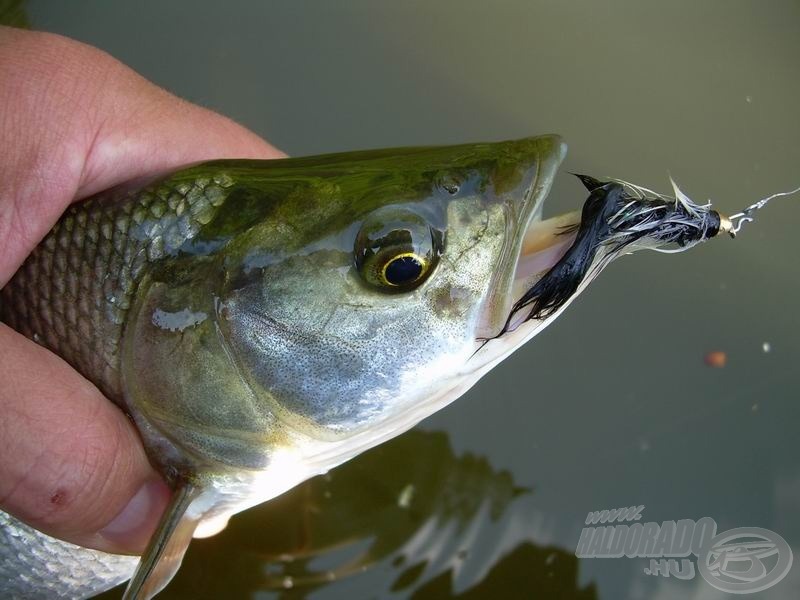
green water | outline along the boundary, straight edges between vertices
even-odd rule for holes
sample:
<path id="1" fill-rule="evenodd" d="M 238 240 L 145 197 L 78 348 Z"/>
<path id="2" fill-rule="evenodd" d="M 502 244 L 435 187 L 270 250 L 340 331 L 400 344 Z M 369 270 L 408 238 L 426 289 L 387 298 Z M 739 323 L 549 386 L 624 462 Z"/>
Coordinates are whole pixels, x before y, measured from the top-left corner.
<path id="1" fill-rule="evenodd" d="M 800 552 L 800 462 L 798 357 L 800 353 L 798 235 L 800 198 L 776 200 L 737 240 L 719 240 L 682 255 L 639 254 L 616 262 L 556 323 L 482 380 L 470 393 L 408 434 L 273 502 L 239 515 L 219 537 L 194 541 L 181 571 L 162 598 L 493 598 L 710 599 L 743 597 L 721 593 L 698 576 L 688 581 L 644 574 L 647 558 L 575 558 L 576 548 L 588 511 L 644 504 L 643 521 L 715 518 L 720 531 L 747 526 L 772 529 Z M 103 48 L 161 85 L 182 96 L 231 116 L 293 155 L 397 145 L 495 140 L 548 132 L 561 133 L 571 147 L 565 170 L 619 177 L 665 191 L 668 171 L 696 201 L 712 198 L 721 211 L 734 212 L 760 197 L 800 185 L 800 5 L 797 1 L 431 2 L 70 2 L 39 0 L 27 4 L 33 27 L 60 32 Z M 579 206 L 586 194 L 565 174 L 558 182 L 549 210 L 553 213 Z M 788 599 L 800 597 L 800 567 L 796 564 L 781 583 L 751 598 Z M 726 368 L 709 369 L 702 359 L 712 349 L 727 353 Z"/>

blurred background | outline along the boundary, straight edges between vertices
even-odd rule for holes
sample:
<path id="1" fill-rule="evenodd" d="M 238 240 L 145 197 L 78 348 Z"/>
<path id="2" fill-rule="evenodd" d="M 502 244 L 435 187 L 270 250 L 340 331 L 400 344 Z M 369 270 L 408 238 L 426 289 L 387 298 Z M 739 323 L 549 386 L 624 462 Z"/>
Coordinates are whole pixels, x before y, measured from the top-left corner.
<path id="1" fill-rule="evenodd" d="M 575 551 L 588 511 L 644 504 L 643 521 L 714 518 L 721 530 L 749 526 L 773 529 L 800 553 L 800 461 L 798 360 L 800 351 L 798 234 L 800 197 L 777 199 L 734 241 L 724 238 L 681 255 L 641 253 L 614 263 L 558 321 L 483 379 L 471 392 L 409 433 L 263 506 L 239 515 L 220 536 L 193 542 L 181 571 L 162 598 L 469 598 L 727 599 L 698 575 L 690 581 L 645 575 L 646 559 L 576 559 Z M 22 5 L 32 27 L 63 34 L 102 48 L 160 85 L 187 99 L 231 116 L 293 156 L 378 147 L 498 140 L 552 132 L 563 134 L 571 149 L 546 211 L 553 214 L 581 206 L 586 194 L 566 171 L 618 177 L 666 192 L 670 173 L 690 197 L 732 214 L 764 196 L 800 186 L 800 4 L 796 0 L 750 1 L 426 1 L 382 2 L 141 0 L 137 2 L 30 0 Z M 796 566 L 781 583 L 753 597 L 785 600 L 800 597 L 800 567 Z"/>

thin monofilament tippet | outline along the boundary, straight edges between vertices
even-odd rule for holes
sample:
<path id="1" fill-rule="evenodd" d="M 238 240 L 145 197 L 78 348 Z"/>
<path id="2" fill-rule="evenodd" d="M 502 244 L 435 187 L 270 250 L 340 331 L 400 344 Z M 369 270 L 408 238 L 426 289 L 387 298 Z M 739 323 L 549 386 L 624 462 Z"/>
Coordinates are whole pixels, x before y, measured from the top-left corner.
<path id="1" fill-rule="evenodd" d="M 731 224 L 731 228 L 727 231 L 733 239 L 745 223 L 754 221 L 753 213 L 762 208 L 771 200 L 778 197 L 790 196 L 800 192 L 800 187 L 787 192 L 780 192 L 766 197 L 751 205 L 742 211 L 727 218 Z"/>

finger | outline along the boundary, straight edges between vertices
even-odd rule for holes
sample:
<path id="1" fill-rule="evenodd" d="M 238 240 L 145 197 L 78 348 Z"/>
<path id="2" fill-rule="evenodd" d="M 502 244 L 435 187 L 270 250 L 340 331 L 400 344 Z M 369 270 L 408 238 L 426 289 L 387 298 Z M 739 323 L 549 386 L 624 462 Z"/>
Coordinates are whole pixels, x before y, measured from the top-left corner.
<path id="1" fill-rule="evenodd" d="M 169 490 L 149 464 L 136 431 L 130 421 L 91 384 L 55 355 L 0 323 L 0 415 L 0 503 L 7 511 L 46 533 L 78 544 L 112 552 L 141 552 L 153 531 L 169 497 Z"/>

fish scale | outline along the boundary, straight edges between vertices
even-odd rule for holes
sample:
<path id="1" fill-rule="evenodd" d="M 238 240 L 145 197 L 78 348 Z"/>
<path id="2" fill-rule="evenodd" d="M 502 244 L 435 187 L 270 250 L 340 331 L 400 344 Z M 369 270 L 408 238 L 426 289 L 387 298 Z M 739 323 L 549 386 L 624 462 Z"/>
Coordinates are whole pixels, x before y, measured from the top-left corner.
<path id="1" fill-rule="evenodd" d="M 96 594 L 98 590 L 111 588 L 129 578 L 138 561 L 138 557 L 110 554 L 77 546 L 50 537 L 30 527 L 0 510 L 0 548 L 15 548 L 14 553 L 0 553 L 0 578 L 2 585 L 3 598 L 18 600 L 49 600 L 55 598 L 76 600 L 90 597 Z"/>
<path id="2" fill-rule="evenodd" d="M 121 403 L 120 364 L 119 348 L 127 313 L 130 308 L 133 295 L 147 265 L 178 249 L 195 235 L 201 226 L 209 222 L 226 197 L 225 189 L 234 182 L 222 173 L 212 177 L 200 177 L 173 185 L 163 182 L 136 191 L 112 190 L 71 207 L 0 292 L 0 319 L 19 332 L 56 353 L 94 383 L 111 399 Z"/>

